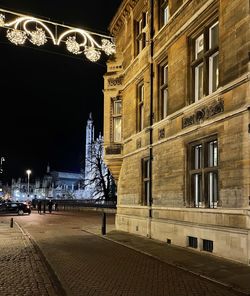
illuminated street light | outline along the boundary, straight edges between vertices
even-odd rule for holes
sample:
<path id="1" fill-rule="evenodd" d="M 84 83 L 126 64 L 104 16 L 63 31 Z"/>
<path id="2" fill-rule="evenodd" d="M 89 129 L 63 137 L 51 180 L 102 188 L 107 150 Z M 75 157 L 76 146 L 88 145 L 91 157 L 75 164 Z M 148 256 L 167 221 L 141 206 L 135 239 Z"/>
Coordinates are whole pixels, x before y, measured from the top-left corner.
<path id="1" fill-rule="evenodd" d="M 32 171 L 28 169 L 27 171 L 26 169 L 26 172 L 28 176 L 28 181 L 27 186 L 28 196 L 29 198 L 29 180 L 31 172 Z"/>

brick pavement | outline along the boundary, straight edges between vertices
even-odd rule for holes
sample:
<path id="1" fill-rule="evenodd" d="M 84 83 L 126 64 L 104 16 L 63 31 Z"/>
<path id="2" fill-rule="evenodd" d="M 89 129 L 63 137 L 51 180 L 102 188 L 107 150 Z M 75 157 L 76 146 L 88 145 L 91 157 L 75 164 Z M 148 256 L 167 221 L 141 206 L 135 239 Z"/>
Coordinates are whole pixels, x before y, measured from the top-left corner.
<path id="1" fill-rule="evenodd" d="M 10 227 L 9 218 L 0 219 L 0 296 L 52 296 L 61 295 L 61 288 L 51 280 L 53 277 L 48 270 L 39 253 L 33 245 L 28 237 L 24 235 L 19 227 L 14 223 L 13 228 Z"/>
<path id="2" fill-rule="evenodd" d="M 209 279 L 210 281 L 217 282 L 223 285 L 242 292 L 246 295 L 250 295 L 250 266 L 243 265 L 243 264 L 219 258 L 208 253 L 193 251 L 192 249 L 184 248 L 166 244 L 166 243 L 158 241 L 119 231 L 111 231 L 106 234 L 105 238 L 148 255 L 161 261 L 192 273 L 201 277 Z"/>
<path id="3" fill-rule="evenodd" d="M 94 295 L 107 296 L 119 295 L 150 296 L 194 296 L 202 295 L 209 296 L 223 296 L 244 295 L 229 288 L 210 281 L 206 279 L 166 263 L 155 258 L 113 242 L 118 237 L 113 235 L 112 241 L 92 234 L 83 230 L 84 228 L 89 231 L 100 231 L 100 224 L 96 229 L 93 223 L 95 220 L 85 213 L 81 216 L 78 216 L 60 213 L 55 215 L 40 215 L 32 214 L 33 221 L 24 220 L 20 219 L 20 222 L 28 231 L 36 241 L 62 284 L 68 296 Z"/>

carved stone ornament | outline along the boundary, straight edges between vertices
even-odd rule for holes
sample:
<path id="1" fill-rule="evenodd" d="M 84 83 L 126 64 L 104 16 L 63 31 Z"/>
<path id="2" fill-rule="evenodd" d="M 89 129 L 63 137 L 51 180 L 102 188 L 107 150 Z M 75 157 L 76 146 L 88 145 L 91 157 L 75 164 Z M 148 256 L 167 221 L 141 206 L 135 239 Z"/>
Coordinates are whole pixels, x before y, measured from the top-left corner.
<path id="1" fill-rule="evenodd" d="M 204 107 L 200 109 L 195 111 L 194 114 L 191 115 L 186 117 L 183 117 L 182 122 L 182 128 L 185 128 L 191 125 L 202 122 L 205 120 L 210 118 L 216 115 L 217 114 L 224 112 L 224 103 L 223 99 L 219 99 L 218 101 L 212 103 L 212 104 L 208 106 L 204 106 Z"/>
<path id="2" fill-rule="evenodd" d="M 109 86 L 113 86 L 122 85 L 124 77 L 124 75 L 120 75 L 120 76 L 113 78 L 109 78 L 108 81 Z"/>
<path id="3" fill-rule="evenodd" d="M 142 144 L 141 143 L 141 138 L 140 138 L 136 140 L 136 147 L 137 149 L 141 148 Z"/>
<path id="4" fill-rule="evenodd" d="M 134 9 L 135 6 L 139 0 L 130 0 L 125 7 L 114 24 L 112 30 L 111 28 L 111 32 L 114 36 L 118 34 L 120 30 L 120 29 L 125 21 L 129 16 L 130 15 L 130 11 Z"/>
<path id="5" fill-rule="evenodd" d="M 166 129 L 162 128 L 158 130 L 158 140 L 164 139 L 165 137 L 165 130 Z"/>
<path id="6" fill-rule="evenodd" d="M 106 155 L 115 154 L 121 154 L 121 151 L 122 149 L 121 145 L 114 145 L 106 147 L 105 151 L 106 153 Z"/>

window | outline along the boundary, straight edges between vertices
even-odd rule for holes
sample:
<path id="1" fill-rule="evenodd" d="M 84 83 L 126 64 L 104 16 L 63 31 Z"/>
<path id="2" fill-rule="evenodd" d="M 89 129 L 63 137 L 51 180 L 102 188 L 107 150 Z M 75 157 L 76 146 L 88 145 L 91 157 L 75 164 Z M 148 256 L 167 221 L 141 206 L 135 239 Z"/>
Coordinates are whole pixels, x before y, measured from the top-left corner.
<path id="1" fill-rule="evenodd" d="M 213 252 L 213 241 L 209 240 L 203 239 L 203 250 L 209 252 Z"/>
<path id="2" fill-rule="evenodd" d="M 143 49 L 146 45 L 146 33 L 147 17 L 147 13 L 143 13 L 141 17 L 136 23 L 136 54 L 139 54 Z"/>
<path id="3" fill-rule="evenodd" d="M 159 5 L 159 27 L 161 28 L 167 24 L 169 19 L 169 8 L 168 1 L 166 0 L 160 0 L 158 1 Z"/>
<path id="4" fill-rule="evenodd" d="M 219 83 L 219 55 L 218 40 L 219 36 L 218 31 L 218 21 L 210 26 L 204 28 L 203 30 L 197 37 L 193 38 L 192 56 L 191 69 L 192 67 L 193 95 L 193 101 L 197 101 L 201 99 L 205 96 L 212 93 L 217 90 Z"/>
<path id="5" fill-rule="evenodd" d="M 189 173 L 190 195 L 190 206 L 201 207 L 216 208 L 218 201 L 218 143 L 217 139 L 213 138 L 207 138 L 209 139 L 202 140 L 198 142 L 193 143 L 189 145 L 189 157 L 190 161 L 189 166 Z"/>
<path id="6" fill-rule="evenodd" d="M 167 112 L 168 94 L 168 65 L 165 61 L 165 63 L 162 63 L 159 67 L 159 108 L 160 120 L 166 117 L 167 116 Z"/>
<path id="7" fill-rule="evenodd" d="M 143 185 L 142 192 L 142 204 L 145 205 L 149 205 L 150 203 L 150 167 L 150 163 L 148 158 L 142 160 L 142 187 Z"/>
<path id="8" fill-rule="evenodd" d="M 188 236 L 188 246 L 192 248 L 197 248 L 198 246 L 198 241 L 197 237 Z"/>
<path id="9" fill-rule="evenodd" d="M 116 142 L 121 142 L 121 128 L 122 120 L 121 113 L 122 103 L 120 98 L 118 96 L 118 99 L 114 100 L 113 103 L 113 141 Z"/>
<path id="10" fill-rule="evenodd" d="M 137 108 L 138 112 L 137 121 L 137 127 L 138 131 L 139 131 L 143 130 L 144 126 L 144 85 L 145 84 L 141 83 L 137 86 Z"/>

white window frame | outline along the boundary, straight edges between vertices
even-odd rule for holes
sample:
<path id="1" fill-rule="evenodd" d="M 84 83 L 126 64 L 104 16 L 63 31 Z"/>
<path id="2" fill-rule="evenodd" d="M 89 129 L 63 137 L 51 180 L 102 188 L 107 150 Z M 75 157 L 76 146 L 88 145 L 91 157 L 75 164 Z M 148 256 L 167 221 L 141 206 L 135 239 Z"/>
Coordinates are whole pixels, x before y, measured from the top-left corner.
<path id="1" fill-rule="evenodd" d="M 219 60 L 219 52 L 217 50 L 217 52 L 213 54 L 213 55 L 209 57 L 209 94 L 213 93 L 214 92 L 218 89 L 219 79 L 219 61 L 217 66 L 215 76 L 216 74 L 216 85 L 214 90 L 214 87 L 213 82 L 214 74 L 213 70 L 215 57 L 218 57 Z"/>
<path id="2" fill-rule="evenodd" d="M 197 35 L 192 37 L 192 48 L 191 73 L 192 79 L 190 85 L 192 84 L 191 93 L 192 93 L 192 97 L 191 103 L 196 102 L 203 98 L 203 97 L 211 94 L 217 90 L 219 86 L 219 40 L 215 37 L 219 37 L 219 31 L 212 31 L 217 26 L 216 30 L 219 30 L 219 21 L 217 20 L 211 24 L 203 27 L 197 34 Z M 201 67 L 203 67 L 202 83 L 198 78 L 201 73 Z M 212 44 L 212 40 L 214 40 L 214 44 Z M 212 34 L 215 32 L 216 36 Z M 200 90 L 202 90 L 202 94 L 201 95 Z M 216 60 L 217 66 L 215 63 Z M 214 39 L 211 38 L 214 37 Z"/>
<path id="3" fill-rule="evenodd" d="M 120 143 L 122 139 L 122 116 L 121 112 L 119 113 L 116 112 L 115 104 L 120 104 L 120 111 L 122 107 L 122 103 L 121 99 L 117 99 L 119 100 L 113 100 L 113 141 L 116 143 Z M 120 130 L 118 131 L 116 130 L 116 126 L 115 121 L 118 121 L 116 120 L 120 120 Z M 119 134 L 119 138 L 118 136 Z"/>
<path id="4" fill-rule="evenodd" d="M 142 159 L 142 204 L 146 206 L 150 204 L 150 162 L 149 158 L 144 158 L 146 159 Z"/>
<path id="5" fill-rule="evenodd" d="M 159 116 L 161 120 L 167 117 L 168 111 L 168 78 L 169 74 L 168 73 L 168 69 L 169 69 L 167 61 L 165 62 L 160 64 L 159 67 L 159 84 L 160 82 L 159 89 L 159 110 L 160 116 Z"/>
<path id="6" fill-rule="evenodd" d="M 136 51 L 138 55 L 146 46 L 146 38 L 148 19 L 148 12 L 143 12 L 141 16 L 136 22 Z"/>
<path id="7" fill-rule="evenodd" d="M 212 137 L 206 138 L 193 143 L 189 144 L 189 175 L 190 205 L 194 207 L 198 207 L 217 208 L 219 196 L 218 195 L 218 170 L 219 172 L 218 163 L 218 141 L 216 137 Z"/>
<path id="8" fill-rule="evenodd" d="M 159 0 L 159 14 L 160 22 L 159 20 L 160 26 L 160 28 L 162 28 L 167 25 L 167 24 L 169 20 L 170 15 L 169 10 L 169 1 L 167 0 L 163 1 Z"/>
<path id="9" fill-rule="evenodd" d="M 196 102 L 203 98 L 204 94 L 204 64 L 203 62 L 201 63 L 195 67 L 195 102 Z M 202 73 L 203 71 L 202 78 L 202 90 L 203 90 L 201 95 L 198 95 L 201 93 L 199 92 L 200 86 L 200 82 L 199 78 L 200 70 L 202 67 Z"/>
<path id="10" fill-rule="evenodd" d="M 138 99 L 138 130 L 139 132 L 143 130 L 144 126 L 144 100 L 145 92 L 144 83 L 142 82 L 138 84 L 137 88 L 138 96 L 137 101 Z"/>

